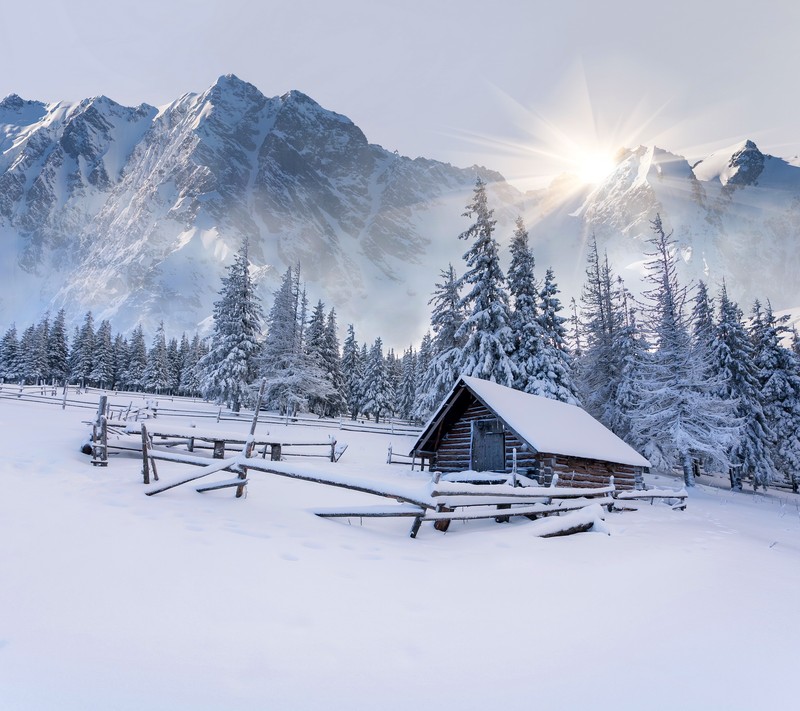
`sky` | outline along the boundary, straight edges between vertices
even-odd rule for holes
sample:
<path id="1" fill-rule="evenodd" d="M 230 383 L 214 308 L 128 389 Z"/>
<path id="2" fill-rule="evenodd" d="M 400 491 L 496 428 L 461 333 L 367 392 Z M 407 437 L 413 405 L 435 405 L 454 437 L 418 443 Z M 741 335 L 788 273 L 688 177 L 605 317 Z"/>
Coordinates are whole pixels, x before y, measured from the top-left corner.
<path id="1" fill-rule="evenodd" d="M 124 105 L 165 104 L 188 92 L 203 92 L 222 74 L 234 73 L 271 97 L 298 88 L 327 108 L 350 117 L 372 142 L 411 157 L 425 156 L 464 167 L 478 163 L 497 170 L 521 188 L 537 187 L 561 172 L 581 170 L 620 148 L 650 142 L 694 160 L 749 137 L 767 152 L 789 158 L 800 153 L 800 137 L 795 118 L 800 112 L 800 92 L 795 91 L 800 55 L 800 4 L 790 0 L 673 0 L 669 3 L 648 1 L 534 0 L 408 0 L 401 2 L 294 0 L 254 3 L 250 0 L 158 1 L 40 0 L 3 6 L 4 36 L 0 51 L 0 96 L 16 93 L 27 99 L 75 101 L 102 93 Z"/>

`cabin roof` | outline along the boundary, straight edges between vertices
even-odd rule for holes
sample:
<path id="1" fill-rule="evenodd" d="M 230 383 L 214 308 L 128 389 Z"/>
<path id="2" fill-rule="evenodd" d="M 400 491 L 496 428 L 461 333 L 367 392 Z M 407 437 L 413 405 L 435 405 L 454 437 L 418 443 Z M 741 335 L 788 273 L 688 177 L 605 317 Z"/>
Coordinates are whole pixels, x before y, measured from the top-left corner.
<path id="1" fill-rule="evenodd" d="M 500 419 L 522 440 L 539 452 L 583 458 L 649 468 L 650 462 L 580 407 L 516 390 L 491 382 L 468 376 L 462 376 L 426 425 L 421 435 L 413 447 L 413 451 L 430 451 L 436 447 L 433 441 L 439 428 L 461 398 L 471 394 Z"/>

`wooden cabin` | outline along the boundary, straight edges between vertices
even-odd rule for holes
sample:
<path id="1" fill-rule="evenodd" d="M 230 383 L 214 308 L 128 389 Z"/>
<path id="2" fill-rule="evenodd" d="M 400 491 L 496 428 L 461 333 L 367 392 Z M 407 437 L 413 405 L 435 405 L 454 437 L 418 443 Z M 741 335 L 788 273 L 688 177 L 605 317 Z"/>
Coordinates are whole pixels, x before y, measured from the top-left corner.
<path id="1" fill-rule="evenodd" d="M 429 461 L 430 468 L 444 472 L 473 471 L 512 472 L 515 460 L 517 472 L 548 485 L 556 472 L 559 483 L 569 486 L 606 486 L 611 475 L 618 489 L 633 489 L 641 480 L 643 470 L 650 466 L 648 461 L 580 407 L 519 391 L 477 378 L 462 376 L 429 421 L 412 449 L 411 456 Z"/>

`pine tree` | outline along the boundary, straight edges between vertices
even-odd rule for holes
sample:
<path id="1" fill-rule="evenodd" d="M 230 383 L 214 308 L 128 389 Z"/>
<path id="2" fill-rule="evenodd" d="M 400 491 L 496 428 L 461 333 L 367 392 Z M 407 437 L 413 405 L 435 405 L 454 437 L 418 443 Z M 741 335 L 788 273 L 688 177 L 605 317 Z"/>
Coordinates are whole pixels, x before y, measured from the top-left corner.
<path id="1" fill-rule="evenodd" d="M 436 408 L 458 379 L 463 358 L 463 336 L 458 335 L 464 323 L 464 312 L 459 291 L 459 281 L 452 265 L 448 265 L 448 269 L 440 272 L 441 281 L 435 284 L 434 294 L 428 303 L 433 306 L 431 318 L 431 325 L 435 335 L 430 343 L 430 353 L 425 352 L 423 364 L 427 362 L 417 389 L 417 399 L 414 410 L 417 419 L 425 419 Z"/>
<path id="2" fill-rule="evenodd" d="M 227 402 L 233 412 L 238 412 L 249 391 L 249 385 L 255 380 L 257 373 L 256 361 L 260 350 L 261 323 L 263 319 L 261 303 L 255 291 L 249 270 L 249 244 L 246 238 L 228 269 L 219 293 L 220 297 L 214 304 L 213 319 L 214 323 L 210 350 L 200 363 L 204 373 L 203 389 L 207 397 Z"/>
<path id="3" fill-rule="evenodd" d="M 646 267 L 646 280 L 652 286 L 642 294 L 646 302 L 652 342 L 655 351 L 642 365 L 642 382 L 632 422 L 635 441 L 644 443 L 644 453 L 655 469 L 670 472 L 675 465 L 683 468 L 685 486 L 694 486 L 693 461 L 699 456 L 726 464 L 729 446 L 738 430 L 738 424 L 728 403 L 714 394 L 715 383 L 705 378 L 709 363 L 696 361 L 692 352 L 686 313 L 687 290 L 679 284 L 676 272 L 676 248 L 670 234 L 666 235 L 659 215 L 651 223 L 654 235 L 648 242 L 652 247 Z"/>
<path id="4" fill-rule="evenodd" d="M 475 218 L 475 222 L 458 237 L 472 242 L 464 257 L 468 269 L 459 283 L 470 290 L 462 297 L 460 305 L 468 317 L 456 333 L 456 338 L 464 341 L 460 366 L 460 374 L 477 377 L 511 387 L 515 382 L 517 368 L 508 356 L 513 348 L 508 296 L 504 288 L 504 276 L 500 266 L 497 243 L 493 235 L 496 222 L 493 218 L 493 211 L 488 208 L 485 184 L 478 177 L 472 202 L 467 206 L 464 216 Z"/>
<path id="5" fill-rule="evenodd" d="M 800 358 L 790 349 L 780 343 L 790 330 L 786 326 L 787 316 L 775 317 L 770 304 L 762 314 L 757 302 L 752 319 L 751 334 L 754 345 L 753 363 L 757 372 L 766 420 L 773 432 L 780 434 L 773 443 L 771 454 L 777 468 L 793 485 L 796 491 L 800 482 Z"/>
<path id="6" fill-rule="evenodd" d="M 540 370 L 537 378 L 541 388 L 538 394 L 573 405 L 580 405 L 572 375 L 572 363 L 566 344 L 565 319 L 559 315 L 562 308 L 557 295 L 559 291 L 552 269 L 548 268 L 540 295 L 539 321 L 542 338 L 542 346 L 540 358 Z"/>
<path id="7" fill-rule="evenodd" d="M 95 342 L 94 320 L 91 310 L 85 315 L 83 323 L 74 339 L 70 360 L 71 370 L 71 375 L 80 383 L 81 387 L 85 387 L 91 375 L 92 371 Z"/>
<path id="8" fill-rule="evenodd" d="M 160 394 L 168 389 L 170 382 L 170 367 L 167 349 L 166 337 L 163 320 L 161 321 L 154 336 L 147 360 L 147 365 L 144 372 L 144 389 Z"/>
<path id="9" fill-rule="evenodd" d="M 401 375 L 398 402 L 398 415 L 405 419 L 413 419 L 413 414 L 416 401 L 417 377 L 417 357 L 413 347 L 409 347 L 404 353 L 401 362 Z"/>
<path id="10" fill-rule="evenodd" d="M 361 410 L 361 395 L 364 372 L 358 344 L 356 340 L 353 324 L 349 324 L 346 338 L 343 345 L 341 368 L 343 376 L 343 390 L 346 407 L 352 420 L 356 420 Z"/>
<path id="11" fill-rule="evenodd" d="M 510 322 L 513 341 L 512 359 L 517 368 L 517 376 L 514 385 L 515 389 L 534 394 L 544 394 L 545 386 L 541 379 L 544 374 L 542 365 L 544 338 L 541 327 L 539 309 L 539 296 L 534 276 L 535 260 L 528 243 L 528 233 L 521 218 L 517 217 L 516 228 L 510 245 L 511 261 L 508 273 L 509 292 L 513 300 L 513 308 Z"/>
<path id="12" fill-rule="evenodd" d="M 19 346 L 16 326 L 13 323 L 10 328 L 6 331 L 0 343 L 0 376 L 3 382 L 14 382 L 19 380 L 20 376 L 19 351 Z"/>
<path id="13" fill-rule="evenodd" d="M 304 290 L 300 289 L 300 271 L 298 266 L 295 270 L 287 269 L 268 316 L 268 330 L 260 362 L 260 373 L 266 380 L 266 402 L 283 414 L 291 416 L 302 410 L 307 409 L 312 398 L 318 403 L 333 395 L 333 389 L 316 357 L 308 353 L 306 347 L 306 328 L 307 298 Z"/>
<path id="14" fill-rule="evenodd" d="M 118 333 L 114 336 L 113 345 L 113 376 L 111 386 L 114 389 L 118 389 L 124 386 L 122 380 L 129 358 L 129 347 L 127 339 L 122 334 Z"/>
<path id="15" fill-rule="evenodd" d="M 578 376 L 582 402 L 589 413 L 610 428 L 617 415 L 614 410 L 617 400 L 617 393 L 622 371 L 621 354 L 615 344 L 625 317 L 614 298 L 614 276 L 606 254 L 601 261 L 594 236 L 589 246 L 585 281 L 581 296 L 581 326 L 583 341 L 576 371 Z"/>
<path id="16" fill-rule="evenodd" d="M 719 298 L 719 319 L 716 325 L 712 347 L 713 367 L 717 377 L 718 387 L 717 394 L 733 404 L 734 412 L 740 423 L 739 430 L 728 451 L 731 467 L 731 488 L 741 489 L 741 475 L 750 475 L 755 489 L 761 486 L 766 487 L 777 475 L 770 451 L 775 442 L 775 437 L 765 417 L 753 355 L 752 345 L 743 325 L 739 308 L 728 296 L 724 283 Z"/>
<path id="17" fill-rule="evenodd" d="M 332 387 L 332 393 L 325 401 L 324 415 L 328 417 L 336 417 L 347 410 L 344 394 L 345 390 L 344 377 L 342 373 L 340 349 L 335 309 L 331 308 L 327 316 L 322 351 L 322 358 L 323 368 Z"/>
<path id="18" fill-rule="evenodd" d="M 101 388 L 105 388 L 111 385 L 114 375 L 114 361 L 112 329 L 109 320 L 103 320 L 98 327 L 94 340 L 92 359 L 92 369 L 88 379 L 95 383 Z"/>
<path id="19" fill-rule="evenodd" d="M 133 390 L 138 390 L 144 388 L 145 380 L 145 371 L 147 367 L 147 350 L 142 326 L 139 324 L 133 330 L 128 344 L 127 361 L 121 374 L 121 379 L 124 384 L 126 389 Z"/>
<path id="20" fill-rule="evenodd" d="M 362 410 L 366 416 L 374 416 L 376 424 L 383 417 L 387 416 L 390 412 L 392 395 L 390 378 L 386 362 L 383 355 L 382 342 L 380 336 L 375 341 L 369 352 L 366 362 L 364 381 L 364 397 L 362 405 Z"/>
<path id="21" fill-rule="evenodd" d="M 48 351 L 48 377 L 53 384 L 60 383 L 65 383 L 68 373 L 68 358 L 69 352 L 66 327 L 66 314 L 63 308 L 58 312 L 49 332 L 47 351 Z"/>

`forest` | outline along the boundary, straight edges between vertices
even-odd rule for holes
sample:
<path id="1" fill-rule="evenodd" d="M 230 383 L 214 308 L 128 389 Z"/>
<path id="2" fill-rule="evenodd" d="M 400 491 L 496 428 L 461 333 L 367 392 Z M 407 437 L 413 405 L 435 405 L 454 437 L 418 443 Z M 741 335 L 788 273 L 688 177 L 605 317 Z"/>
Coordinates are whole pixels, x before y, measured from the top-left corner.
<path id="1" fill-rule="evenodd" d="M 432 291 L 430 328 L 418 346 L 410 346 L 401 354 L 384 350 L 383 341 L 359 342 L 352 323 L 340 343 L 335 309 L 320 301 L 310 307 L 299 264 L 287 269 L 266 313 L 251 279 L 247 240 L 241 247 L 223 279 L 214 308 L 212 334 L 168 338 L 162 322 L 148 345 L 141 325 L 127 335 L 114 332 L 108 319 L 96 324 L 90 311 L 69 336 L 65 309 L 19 331 L 11 324 L 0 342 L 0 377 L 4 382 L 90 385 L 109 389 L 198 396 L 228 405 L 234 412 L 251 403 L 259 383 L 266 380 L 266 406 L 288 416 L 307 411 L 325 417 L 399 418 L 423 423 L 463 373 L 582 407 L 649 459 L 655 472 L 680 468 L 689 487 L 700 468 L 728 473 L 734 490 L 747 480 L 756 488 L 787 481 L 796 487 L 800 470 L 800 339 L 784 317 L 776 317 L 769 303 L 755 302 L 746 318 L 723 284 L 713 296 L 705 283 L 680 284 L 677 245 L 657 214 L 653 216 L 641 296 L 635 298 L 591 239 L 582 294 L 565 310 L 552 268 L 539 280 L 524 221 L 519 217 L 510 243 L 509 266 L 504 272 L 485 185 L 479 178 L 464 215 L 472 224 L 457 237 L 465 242 L 463 274 L 447 264 Z"/>

